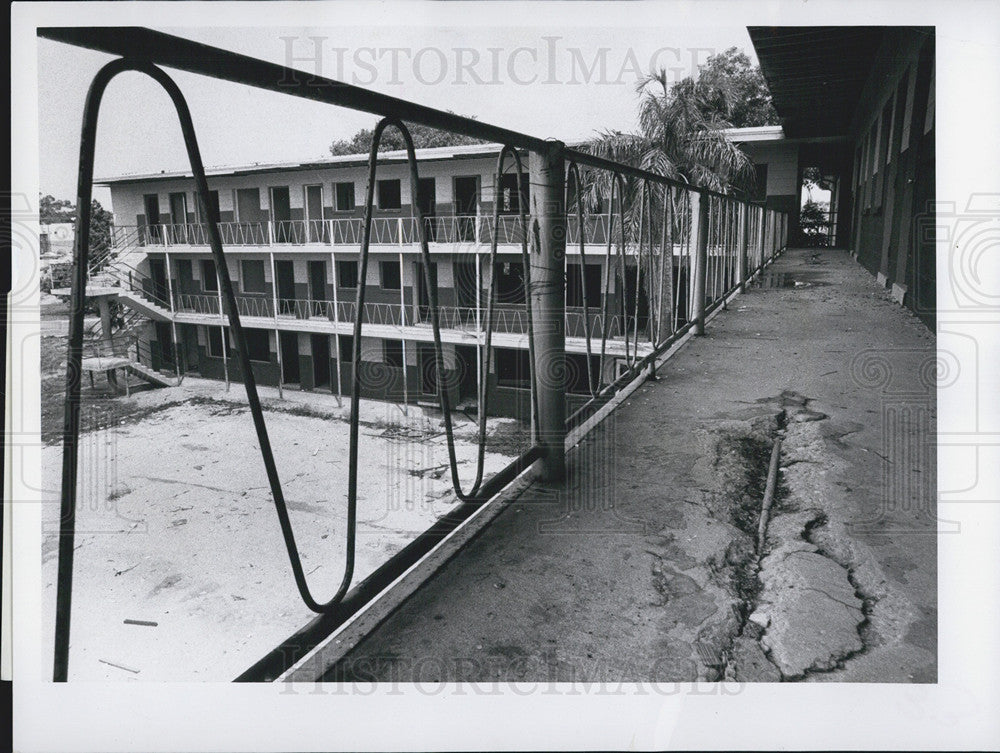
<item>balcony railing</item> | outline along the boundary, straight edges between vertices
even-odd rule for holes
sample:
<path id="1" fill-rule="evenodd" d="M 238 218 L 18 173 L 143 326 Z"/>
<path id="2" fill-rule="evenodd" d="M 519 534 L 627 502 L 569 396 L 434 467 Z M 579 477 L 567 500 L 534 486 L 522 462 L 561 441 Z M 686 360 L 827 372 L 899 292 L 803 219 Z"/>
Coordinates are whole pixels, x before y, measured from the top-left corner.
<path id="1" fill-rule="evenodd" d="M 300 246 L 313 245 L 332 246 L 343 245 L 358 246 L 362 241 L 363 220 L 360 216 L 319 220 L 288 220 L 284 221 L 224 222 L 218 224 L 223 246 Z M 502 215 L 495 224 L 491 217 L 456 215 L 424 218 L 429 243 L 490 245 L 495 235 L 500 245 L 520 245 L 524 236 L 524 224 L 520 216 Z M 208 225 L 201 223 L 149 225 L 122 225 L 113 227 L 113 245 L 117 248 L 140 246 L 209 246 Z M 394 246 L 419 244 L 418 219 L 413 217 L 377 217 L 372 219 L 371 244 Z M 582 229 L 585 244 L 605 246 L 610 232 L 617 239 L 617 217 L 601 214 L 584 216 Z M 576 217 L 570 216 L 567 220 L 567 244 L 579 244 L 581 226 Z"/>

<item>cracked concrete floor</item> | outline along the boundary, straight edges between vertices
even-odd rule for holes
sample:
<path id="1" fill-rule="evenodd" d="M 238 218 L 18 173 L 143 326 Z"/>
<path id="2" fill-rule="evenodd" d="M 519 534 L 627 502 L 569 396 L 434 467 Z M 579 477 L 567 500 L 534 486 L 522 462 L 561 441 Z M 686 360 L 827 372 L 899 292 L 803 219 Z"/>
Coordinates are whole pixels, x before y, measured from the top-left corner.
<path id="1" fill-rule="evenodd" d="M 534 485 L 326 675 L 326 679 L 526 681 L 685 681 L 725 677 L 760 681 L 784 679 L 927 682 L 936 680 L 936 606 L 934 337 L 921 323 L 875 286 L 874 279 L 844 252 L 790 250 L 766 277 L 708 325 L 708 336 L 690 342 L 577 448 L 565 489 Z M 768 446 L 779 429 L 778 418 L 787 420 L 782 461 L 783 500 L 774 513 L 759 576 L 749 522 L 738 518 L 760 480 L 760 463 L 740 448 Z M 801 422 L 780 408 L 784 390 L 804 396 L 811 419 Z M 814 598 L 781 599 L 775 588 L 794 583 L 823 586 Z M 797 551 L 784 573 L 769 572 L 767 556 L 783 546 Z M 840 600 L 838 630 L 831 625 L 827 608 L 833 599 Z"/>

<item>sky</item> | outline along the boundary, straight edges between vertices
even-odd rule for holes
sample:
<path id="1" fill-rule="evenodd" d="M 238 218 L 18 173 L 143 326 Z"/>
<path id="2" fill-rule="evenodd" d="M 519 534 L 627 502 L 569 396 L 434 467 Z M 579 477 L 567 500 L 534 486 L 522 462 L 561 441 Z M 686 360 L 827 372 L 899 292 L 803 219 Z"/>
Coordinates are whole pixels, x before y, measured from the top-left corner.
<path id="1" fill-rule="evenodd" d="M 483 24 L 429 25 L 416 18 L 404 26 L 397 16 L 390 25 L 285 27 L 174 27 L 150 25 L 161 31 L 322 75 L 541 137 L 577 142 L 605 129 L 633 130 L 637 107 L 636 83 L 652 68 L 664 67 L 673 80 L 690 75 L 709 55 L 736 45 L 755 57 L 745 26 L 702 27 L 650 21 L 633 27 L 550 25 L 496 27 Z M 374 116 L 177 71 L 168 71 L 188 99 L 205 165 L 217 166 L 306 160 L 326 156 L 329 142 L 375 124 Z M 111 82 L 102 106 L 95 166 L 95 177 L 189 169 L 172 104 L 157 84 L 139 73 L 124 73 Z M 38 43 L 40 191 L 63 199 L 75 196 L 80 124 L 86 88 L 97 71 L 111 56 L 42 39 Z M 107 191 L 97 190 L 94 197 L 107 203 Z"/>

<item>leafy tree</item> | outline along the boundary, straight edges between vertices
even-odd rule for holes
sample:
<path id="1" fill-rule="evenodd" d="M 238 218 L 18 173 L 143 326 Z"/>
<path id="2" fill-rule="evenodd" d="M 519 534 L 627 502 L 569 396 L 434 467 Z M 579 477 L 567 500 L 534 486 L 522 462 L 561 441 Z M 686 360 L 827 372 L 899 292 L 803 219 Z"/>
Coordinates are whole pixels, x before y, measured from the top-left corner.
<path id="1" fill-rule="evenodd" d="M 90 241 L 90 256 L 92 272 L 102 268 L 107 262 L 112 248 L 111 237 L 114 216 L 95 199 L 91 203 L 91 217 L 89 237 Z M 72 223 L 76 221 L 76 206 L 72 201 L 56 199 L 50 195 L 40 196 L 39 220 L 41 224 Z"/>
<path id="2" fill-rule="evenodd" d="M 73 202 L 66 200 L 59 200 L 50 195 L 40 196 L 40 206 L 39 219 L 41 224 L 67 223 L 71 223 L 75 221 L 75 206 Z"/>
<path id="3" fill-rule="evenodd" d="M 706 97 L 706 104 L 716 109 L 716 114 L 734 127 L 748 127 L 780 124 L 780 120 L 773 106 L 771 96 L 760 68 L 752 64 L 748 54 L 736 47 L 731 47 L 723 52 L 709 57 L 705 65 L 700 67 L 697 85 L 707 90 L 717 92 L 717 97 Z M 675 87 L 685 83 L 680 81 Z"/>
<path id="4" fill-rule="evenodd" d="M 484 143 L 480 140 L 412 123 L 404 123 L 412 136 L 415 148 L 427 148 Z M 375 129 L 361 129 L 350 138 L 337 140 L 331 143 L 329 150 L 332 156 L 355 154 L 367 154 L 370 150 Z M 389 127 L 384 130 L 378 151 L 396 151 L 405 149 L 405 143 L 398 129 Z"/>
<path id="5" fill-rule="evenodd" d="M 801 207 L 799 225 L 802 233 L 804 246 L 816 246 L 827 245 L 827 215 L 823 208 L 816 202 L 810 199 Z"/>

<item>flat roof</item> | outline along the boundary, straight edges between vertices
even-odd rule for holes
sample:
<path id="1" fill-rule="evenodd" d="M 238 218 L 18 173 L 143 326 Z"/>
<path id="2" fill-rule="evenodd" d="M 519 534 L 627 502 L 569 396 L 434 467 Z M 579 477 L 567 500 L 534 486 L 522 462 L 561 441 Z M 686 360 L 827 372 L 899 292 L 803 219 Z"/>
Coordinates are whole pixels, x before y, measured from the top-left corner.
<path id="1" fill-rule="evenodd" d="M 770 126 L 761 126 L 747 127 L 723 129 L 722 132 L 729 141 L 740 143 L 783 140 L 785 136 L 782 125 L 772 125 Z"/>
<path id="2" fill-rule="evenodd" d="M 321 169 L 333 167 L 348 167 L 367 166 L 369 157 L 367 153 L 341 155 L 301 162 L 273 163 L 256 163 L 249 165 L 206 167 L 206 176 L 230 176 Z M 450 146 L 416 149 L 415 154 L 418 161 L 437 161 L 495 156 L 499 154 L 503 145 L 496 143 Z M 95 179 L 95 185 L 108 185 L 194 177 L 189 169 L 182 171 L 162 171 L 155 173 L 136 173 Z M 405 163 L 407 156 L 405 149 L 379 152 L 379 163 Z"/>

